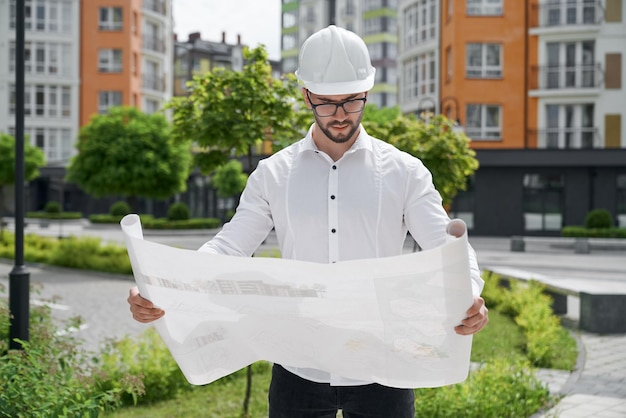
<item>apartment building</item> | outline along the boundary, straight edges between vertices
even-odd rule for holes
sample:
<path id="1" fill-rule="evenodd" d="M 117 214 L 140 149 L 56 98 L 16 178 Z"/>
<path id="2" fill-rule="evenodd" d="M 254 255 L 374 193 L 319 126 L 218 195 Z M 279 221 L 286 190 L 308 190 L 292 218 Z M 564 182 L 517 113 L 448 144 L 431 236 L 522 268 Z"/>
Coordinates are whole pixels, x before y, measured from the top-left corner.
<path id="1" fill-rule="evenodd" d="M 397 18 L 398 0 L 283 0 L 282 4 L 281 57 L 283 73 L 292 73 L 297 69 L 299 48 L 311 34 L 331 24 L 337 25 L 359 34 L 368 46 L 373 65 L 377 68 L 376 83 L 368 98 L 368 102 L 383 107 L 395 106 L 397 102 L 397 51 L 398 37 Z"/>
<path id="2" fill-rule="evenodd" d="M 74 152 L 74 144 L 79 128 L 80 106 L 80 73 L 79 68 L 80 52 L 79 45 L 80 31 L 79 18 L 80 0 L 30 0 L 25 3 L 25 21 L 24 70 L 25 82 L 24 101 L 25 133 L 32 144 L 42 148 L 48 165 L 54 167 L 65 166 Z M 15 135 L 15 114 L 16 0 L 0 0 L 0 132 Z"/>
<path id="3" fill-rule="evenodd" d="M 592 208 L 606 208 L 615 215 L 616 224 L 626 227 L 626 134 L 624 127 L 626 92 L 622 81 L 626 75 L 623 62 L 626 51 L 626 9 L 623 0 L 401 0 L 399 4 L 399 103 L 403 112 L 419 115 L 426 110 L 442 113 L 457 121 L 471 139 L 471 147 L 477 151 L 480 167 L 469 183 L 468 191 L 459 194 L 452 207 L 452 215 L 464 218 L 474 233 L 485 235 L 539 234 L 556 235 L 564 225 L 583 224 L 586 213 Z"/>
<path id="4" fill-rule="evenodd" d="M 76 151 L 75 146 L 79 131 L 94 115 L 104 113 L 110 106 L 130 104 L 148 113 L 159 111 L 172 96 L 172 47 L 173 41 L 171 0 L 25 0 L 25 44 L 24 48 L 25 68 L 25 133 L 29 141 L 44 151 L 47 165 L 41 171 L 41 176 L 29 185 L 26 195 L 27 210 L 39 210 L 50 200 L 61 202 L 66 210 L 84 210 L 89 214 L 90 208 L 84 206 L 87 199 L 79 189 L 64 182 L 65 168 Z M 16 0 L 0 0 L 0 58 L 0 96 L 0 132 L 15 134 L 15 56 Z M 8 202 L 4 212 L 13 213 L 12 203 Z"/>

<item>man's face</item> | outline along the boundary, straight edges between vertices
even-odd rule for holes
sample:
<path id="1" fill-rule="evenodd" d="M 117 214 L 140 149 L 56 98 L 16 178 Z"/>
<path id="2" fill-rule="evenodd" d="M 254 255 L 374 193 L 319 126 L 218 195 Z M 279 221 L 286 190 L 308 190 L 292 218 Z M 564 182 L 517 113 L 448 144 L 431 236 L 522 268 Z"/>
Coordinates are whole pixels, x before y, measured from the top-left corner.
<path id="1" fill-rule="evenodd" d="M 352 139 L 359 129 L 363 114 L 363 109 L 365 104 L 367 93 L 362 93 L 343 95 L 317 95 L 305 89 L 305 95 L 307 106 L 313 110 L 316 123 L 322 132 L 332 141 L 336 143 L 344 143 Z"/>

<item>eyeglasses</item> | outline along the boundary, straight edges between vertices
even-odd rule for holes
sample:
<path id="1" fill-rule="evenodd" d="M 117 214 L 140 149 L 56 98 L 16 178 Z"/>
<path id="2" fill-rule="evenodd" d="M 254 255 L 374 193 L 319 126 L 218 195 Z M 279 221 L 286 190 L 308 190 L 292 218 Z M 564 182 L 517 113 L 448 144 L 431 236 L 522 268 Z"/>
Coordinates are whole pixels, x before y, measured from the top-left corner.
<path id="1" fill-rule="evenodd" d="M 351 99 L 346 101 L 335 103 L 313 104 L 311 100 L 309 90 L 307 90 L 307 96 L 310 103 L 312 107 L 314 112 L 320 117 L 329 117 L 335 115 L 339 107 L 342 107 L 345 113 L 358 113 L 364 110 L 367 97 L 360 98 L 356 99 Z"/>

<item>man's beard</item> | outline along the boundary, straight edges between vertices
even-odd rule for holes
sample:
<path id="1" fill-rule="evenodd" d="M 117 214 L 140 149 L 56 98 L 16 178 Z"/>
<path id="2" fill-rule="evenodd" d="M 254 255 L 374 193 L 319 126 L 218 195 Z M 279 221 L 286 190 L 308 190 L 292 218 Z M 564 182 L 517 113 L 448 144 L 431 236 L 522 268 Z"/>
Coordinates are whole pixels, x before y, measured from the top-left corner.
<path id="1" fill-rule="evenodd" d="M 320 119 L 316 115 L 315 117 L 317 125 L 324 134 L 332 141 L 339 144 L 344 143 L 350 140 L 358 129 L 360 128 L 360 124 L 362 119 L 362 113 L 356 122 L 353 122 L 349 120 L 329 122 L 329 123 L 325 125 L 321 123 Z M 334 125 L 342 125 L 347 123 L 350 127 L 350 128 L 347 134 L 342 133 L 337 135 L 333 134 L 329 129 Z"/>

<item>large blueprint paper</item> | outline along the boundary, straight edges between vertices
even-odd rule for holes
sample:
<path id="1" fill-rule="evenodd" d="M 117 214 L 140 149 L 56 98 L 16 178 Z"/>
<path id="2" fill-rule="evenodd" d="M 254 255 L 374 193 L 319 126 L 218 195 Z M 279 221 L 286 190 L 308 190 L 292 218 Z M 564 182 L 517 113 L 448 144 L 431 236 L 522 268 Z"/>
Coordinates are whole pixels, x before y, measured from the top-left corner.
<path id="1" fill-rule="evenodd" d="M 473 302 L 468 256 L 468 237 L 455 238 L 435 249 L 393 257 L 322 264 L 274 258 L 249 258 L 225 256 L 175 248 L 144 240 L 138 215 L 128 215 L 121 221 L 135 278 L 141 294 L 163 309 L 167 313 L 154 324 L 188 381 L 193 384 L 207 384 L 259 360 L 265 360 L 289 366 L 319 369 L 348 378 L 376 382 L 387 386 L 405 388 L 434 387 L 461 382 L 468 376 L 472 336 L 458 336 L 454 331 Z"/>

